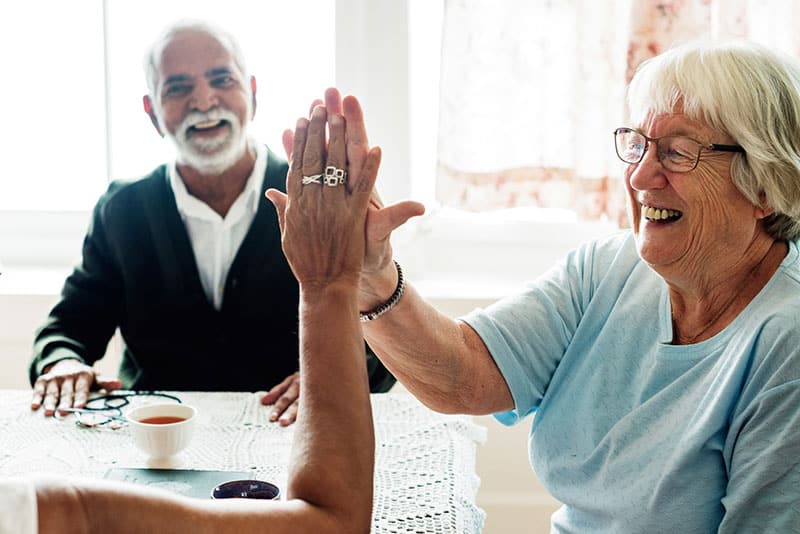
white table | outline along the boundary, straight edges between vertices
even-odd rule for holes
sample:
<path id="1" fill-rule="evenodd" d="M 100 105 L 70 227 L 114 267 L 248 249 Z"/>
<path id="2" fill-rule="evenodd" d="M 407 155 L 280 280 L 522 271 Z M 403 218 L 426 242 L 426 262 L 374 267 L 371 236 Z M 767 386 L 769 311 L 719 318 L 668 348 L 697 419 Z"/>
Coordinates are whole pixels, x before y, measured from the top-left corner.
<path id="1" fill-rule="evenodd" d="M 269 409 L 260 405 L 256 393 L 174 393 L 185 402 L 198 408 L 199 416 L 197 431 L 190 446 L 168 465 L 153 465 L 132 443 L 127 425 L 119 429 L 78 427 L 73 416 L 53 420 L 29 409 L 30 390 L 0 390 L 0 476 L 22 475 L 34 472 L 43 472 L 100 477 L 111 467 L 167 467 L 186 469 L 247 471 L 255 478 L 274 482 L 282 489 L 286 487 L 287 467 L 294 426 L 284 427 L 268 422 Z M 470 417 L 442 415 L 432 412 L 406 393 L 372 394 L 376 436 L 375 492 L 372 527 L 373 533 L 480 533 L 485 515 L 474 503 L 479 481 L 475 471 L 476 446 L 485 439 L 485 429 L 475 424 Z M 131 405 L 148 401 L 133 398 Z"/>

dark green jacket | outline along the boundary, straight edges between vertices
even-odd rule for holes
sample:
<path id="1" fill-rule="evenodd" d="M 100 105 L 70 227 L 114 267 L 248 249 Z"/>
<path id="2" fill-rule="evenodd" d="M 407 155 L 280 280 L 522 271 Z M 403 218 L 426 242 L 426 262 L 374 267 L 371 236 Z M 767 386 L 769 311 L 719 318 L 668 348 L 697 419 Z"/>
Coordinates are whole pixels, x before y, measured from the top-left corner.
<path id="1" fill-rule="evenodd" d="M 36 335 L 29 379 L 32 384 L 46 366 L 62 359 L 76 357 L 90 365 L 102 357 L 115 330 L 119 327 L 125 346 L 118 375 L 127 389 L 152 390 L 252 391 L 268 389 L 298 369 L 298 286 L 283 255 L 276 212 L 271 203 L 261 195 L 256 216 L 232 264 L 227 278 L 222 306 L 219 312 L 209 303 L 202 288 L 190 240 L 181 218 L 163 165 L 144 178 L 134 182 L 114 182 L 97 203 L 84 243 L 82 262 L 66 280 L 60 300 Z M 268 150 L 268 163 L 263 187 L 284 190 L 287 164 Z M 372 392 L 388 390 L 395 380 L 369 350 L 368 363 Z"/>

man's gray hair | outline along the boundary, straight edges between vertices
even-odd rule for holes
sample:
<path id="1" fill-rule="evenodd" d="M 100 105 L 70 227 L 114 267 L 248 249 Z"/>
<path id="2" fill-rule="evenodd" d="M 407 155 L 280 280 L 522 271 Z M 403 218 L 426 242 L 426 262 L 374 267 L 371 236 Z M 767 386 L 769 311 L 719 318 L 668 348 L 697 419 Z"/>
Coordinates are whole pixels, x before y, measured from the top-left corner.
<path id="1" fill-rule="evenodd" d="M 734 184 L 754 205 L 772 208 L 775 212 L 764 220 L 766 229 L 775 239 L 792 240 L 800 238 L 800 63 L 789 56 L 749 42 L 729 42 L 720 44 L 689 44 L 672 49 L 643 63 L 636 71 L 628 91 L 630 117 L 634 124 L 642 124 L 649 113 L 670 113 L 680 105 L 686 115 L 730 136 L 745 149 L 746 153 L 733 155 L 731 175 Z"/>
<path id="2" fill-rule="evenodd" d="M 150 95 L 155 101 L 157 96 L 156 92 L 158 81 L 160 61 L 164 49 L 174 35 L 181 33 L 188 32 L 204 33 L 213 37 L 230 53 L 234 63 L 240 71 L 243 78 L 242 82 L 249 93 L 250 89 L 249 77 L 242 49 L 233 35 L 223 29 L 204 21 L 186 19 L 172 24 L 166 28 L 147 50 L 144 60 L 145 75 Z"/>

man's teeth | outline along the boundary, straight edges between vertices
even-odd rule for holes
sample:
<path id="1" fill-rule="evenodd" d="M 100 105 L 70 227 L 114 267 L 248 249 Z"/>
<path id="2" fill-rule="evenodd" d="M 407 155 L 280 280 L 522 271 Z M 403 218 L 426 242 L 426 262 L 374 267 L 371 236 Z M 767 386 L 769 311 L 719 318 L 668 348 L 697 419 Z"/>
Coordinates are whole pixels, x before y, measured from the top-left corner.
<path id="1" fill-rule="evenodd" d="M 218 119 L 214 120 L 209 120 L 197 123 L 192 126 L 196 129 L 209 129 L 218 126 L 222 121 Z"/>
<path id="2" fill-rule="evenodd" d="M 643 207 L 643 213 L 644 217 L 650 220 L 663 220 L 678 217 L 682 212 L 666 209 L 662 209 L 650 207 Z"/>

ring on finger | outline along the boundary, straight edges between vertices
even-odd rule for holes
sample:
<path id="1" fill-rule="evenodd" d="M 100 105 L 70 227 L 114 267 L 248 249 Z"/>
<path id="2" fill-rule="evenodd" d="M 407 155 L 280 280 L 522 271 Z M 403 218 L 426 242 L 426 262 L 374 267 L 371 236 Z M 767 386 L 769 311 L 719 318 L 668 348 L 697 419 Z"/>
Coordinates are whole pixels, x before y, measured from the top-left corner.
<path id="1" fill-rule="evenodd" d="M 302 182 L 301 180 L 302 185 L 306 185 L 314 183 L 318 184 L 322 184 L 321 180 L 323 176 L 322 174 L 313 174 L 315 175 L 305 176 L 307 175 L 302 176 Z"/>
<path id="2" fill-rule="evenodd" d="M 328 165 L 325 169 L 325 181 L 326 185 L 333 187 L 345 183 L 347 176 L 346 170 L 332 166 Z"/>

